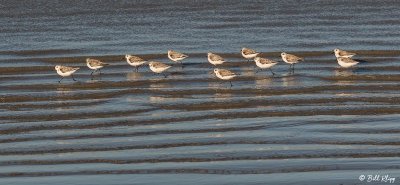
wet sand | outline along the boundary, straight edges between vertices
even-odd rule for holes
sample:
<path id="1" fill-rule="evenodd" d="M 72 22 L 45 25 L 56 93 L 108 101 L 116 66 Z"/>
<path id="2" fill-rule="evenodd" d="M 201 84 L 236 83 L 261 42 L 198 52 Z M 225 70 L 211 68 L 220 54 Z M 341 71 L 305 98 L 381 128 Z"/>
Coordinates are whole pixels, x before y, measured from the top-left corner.
<path id="1" fill-rule="evenodd" d="M 1 61 L 0 128 L 0 181 L 12 184 L 25 184 L 24 179 L 45 184 L 92 183 L 91 178 L 104 180 L 101 184 L 115 184 L 106 179 L 118 178 L 116 185 L 134 178 L 143 183 L 158 184 L 158 180 L 174 184 L 205 184 L 209 183 L 258 184 L 267 181 L 276 184 L 289 184 L 295 182 L 299 184 L 358 184 L 358 176 L 364 173 L 387 173 L 393 176 L 400 175 L 397 157 L 400 155 L 397 125 L 400 121 L 399 51 L 356 51 L 361 62 L 355 69 L 340 69 L 333 55 L 329 52 L 293 52 L 307 59 L 297 66 L 294 74 L 289 74 L 287 65 L 281 61 L 273 70 L 278 74 L 274 77 L 267 70 L 255 74 L 254 63 L 244 60 L 237 54 L 221 54 L 230 62 L 222 66 L 240 74 L 231 87 L 226 83 L 222 83 L 209 73 L 214 68 L 207 62 L 205 53 L 191 53 L 183 70 L 178 64 L 171 68 L 168 78 L 152 74 L 146 66 L 135 72 L 128 66 L 121 55 L 95 57 L 111 64 L 92 79 L 84 61 L 86 56 L 68 57 L 45 57 L 28 50 L 26 58 L 14 61 L 6 60 Z M 77 83 L 66 77 L 60 85 L 53 67 L 56 63 L 82 67 L 76 75 Z M 143 58 L 170 63 L 163 54 L 144 54 Z M 263 55 L 280 61 L 278 52 L 263 52 Z M 191 181 L 192 178 L 203 180 Z"/>
<path id="2" fill-rule="evenodd" d="M 360 175 L 389 175 L 396 178 L 396 184 L 400 179 L 399 150 L 400 94 L 400 39 L 398 35 L 400 24 L 400 0 L 329 1 L 301 1 L 287 0 L 271 1 L 215 0 L 191 1 L 173 0 L 119 1 L 103 0 L 97 1 L 1 0 L 0 5 L 0 84 L 0 185 L 60 185 L 83 184 L 87 185 L 158 184 L 204 185 L 213 184 L 331 185 L 378 184 L 358 181 Z M 178 64 L 169 70 L 169 77 L 154 75 L 144 66 L 138 73 L 125 62 L 124 54 L 136 54 L 148 60 L 156 60 L 172 65 L 165 54 L 169 48 L 189 55 L 183 70 Z M 240 74 L 231 88 L 208 73 L 214 69 L 206 60 L 206 52 L 221 54 L 229 62 L 221 66 Z M 261 56 L 281 61 L 273 70 L 277 75 L 272 77 L 269 71 L 255 73 L 254 62 L 243 60 L 239 53 L 243 46 L 262 52 Z M 353 69 L 340 69 L 332 53 L 334 48 L 354 51 L 360 64 Z M 85 63 L 85 57 L 96 58 L 112 64 L 92 79 Z M 81 66 L 75 76 L 77 83 L 66 77 L 60 85 L 54 65 Z M 279 59 L 282 51 L 302 56 L 307 60 L 296 66 L 294 75 L 288 73 L 289 66 Z"/>

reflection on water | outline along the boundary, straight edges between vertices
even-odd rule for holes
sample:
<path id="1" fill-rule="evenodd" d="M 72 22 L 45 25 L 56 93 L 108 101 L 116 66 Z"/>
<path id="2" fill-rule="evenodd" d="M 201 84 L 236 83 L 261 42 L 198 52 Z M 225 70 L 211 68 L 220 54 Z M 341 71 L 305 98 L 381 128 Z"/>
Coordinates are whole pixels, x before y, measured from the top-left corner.
<path id="1" fill-rule="evenodd" d="M 261 77 L 263 78 L 259 78 L 255 79 L 255 84 L 256 88 L 261 88 L 271 86 L 273 82 L 273 77 Z"/>
<path id="2" fill-rule="evenodd" d="M 221 80 L 214 76 L 213 78 L 217 80 L 218 81 L 208 82 L 207 87 L 208 85 L 208 89 L 216 89 L 214 90 L 218 91 L 218 89 L 230 89 L 234 87 L 238 82 L 233 79 L 231 82 L 233 86 L 231 88 L 229 81 L 223 80 Z"/>
<path id="3" fill-rule="evenodd" d="M 350 96 L 356 95 L 353 93 L 338 93 L 334 95 L 341 97 Z"/>
<path id="4" fill-rule="evenodd" d="M 73 92 L 71 88 L 65 87 L 58 87 L 60 88 L 56 88 L 56 94 L 59 96 L 69 95 L 73 93 L 71 92 Z"/>
<path id="5" fill-rule="evenodd" d="M 400 39 L 397 35 L 400 2 L 393 0 L 375 1 L 371 0 L 342 2 L 336 1 L 303 1 L 302 7 L 293 6 L 293 0 L 261 1 L 254 3 L 239 0 L 225 1 L 113 1 L 58 1 L 40 0 L 40 7 L 36 1 L 18 1 L 4 0 L 6 7 L 0 12 L 2 25 L 0 35 L 8 41 L 0 44 L 1 56 L 17 61 L 16 68 L 1 69 L 11 76 L 1 79 L 0 146 L 1 184 L 37 184 L 46 185 L 59 184 L 67 179 L 82 182 L 112 185 L 127 182 L 135 178 L 138 184 L 245 184 L 261 182 L 270 177 L 280 180 L 268 184 L 293 184 L 287 180 L 302 181 L 297 184 L 318 184 L 328 177 L 335 179 L 324 184 L 355 184 L 355 176 L 346 176 L 346 182 L 337 182 L 337 174 L 354 174 L 361 170 L 368 170 L 371 164 L 380 164 L 374 168 L 380 170 L 397 169 L 393 163 L 399 160 L 398 136 L 391 129 L 396 128 L 399 121 L 399 105 L 397 101 L 397 75 L 399 51 L 394 52 L 389 64 L 375 57 L 380 53 L 365 51 L 359 54 L 372 59 L 371 63 L 360 64 L 357 70 L 332 70 L 331 51 L 336 47 L 355 50 L 386 49 L 398 48 Z M 254 61 L 244 61 L 238 51 L 246 45 L 259 51 L 326 51 L 320 59 L 319 53 L 310 52 L 311 58 L 295 69 L 295 74 L 288 74 L 288 64 L 280 63 L 275 78 L 267 70 L 256 74 Z M 174 65 L 166 74 L 173 73 L 167 78 L 147 72 L 134 73 L 126 63 L 122 65 L 123 53 L 149 54 L 146 59 L 160 59 L 164 64 Z M 205 75 L 213 68 L 206 60 L 206 51 L 219 52 L 233 57 L 222 67 L 243 75 L 233 81 L 233 89 L 227 81 L 218 80 L 213 74 Z M 46 66 L 64 62 L 81 66 L 82 84 L 76 84 L 69 78 L 60 85 L 54 85 L 58 79 L 53 70 Z M 89 76 L 90 72 L 84 64 L 83 56 L 98 56 L 111 64 L 103 75 Z M 388 81 L 364 80 L 362 87 L 352 83 L 353 75 L 376 73 L 388 75 Z M 175 49 L 191 56 L 182 62 L 187 64 L 184 69 L 167 59 L 166 49 Z M 258 175 L 232 175 L 233 179 L 220 176 L 205 175 L 233 170 L 235 174 L 242 173 Z M 351 89 L 335 90 L 335 84 L 352 84 Z M 348 18 L 353 26 L 343 27 L 343 18 Z M 143 173 L 135 176 L 129 174 L 119 175 L 115 173 Z M 339 125 L 353 125 L 347 131 Z M 299 172 L 307 177 L 292 178 Z M 320 179 L 307 183 L 308 177 Z M 137 83 L 125 83 L 129 80 L 142 81 Z M 337 114 L 358 114 L 349 117 Z M 42 59 L 49 61 L 53 63 L 42 63 Z M 334 87 L 325 91 L 324 86 Z M 335 158 L 344 157 L 338 162 Z"/>
<path id="6" fill-rule="evenodd" d="M 224 134 L 219 134 L 221 133 L 217 134 L 211 134 L 207 137 L 212 138 L 220 138 L 224 137 Z"/>
<path id="7" fill-rule="evenodd" d="M 223 93 L 215 93 L 214 95 L 214 99 L 222 100 L 226 100 L 231 99 L 233 95 L 231 94 L 233 93 L 225 92 Z"/>
<path id="8" fill-rule="evenodd" d="M 158 103 L 173 102 L 179 102 L 179 100 L 183 99 L 181 98 L 180 98 L 169 96 L 149 96 L 149 102 L 152 103 Z"/>
<path id="9" fill-rule="evenodd" d="M 246 66 L 240 67 L 240 69 L 241 73 L 239 73 L 240 75 L 247 76 L 255 76 L 256 73 L 254 72 L 258 69 L 254 66 L 256 65 L 249 65 L 251 66 Z"/>
<path id="10" fill-rule="evenodd" d="M 133 81 L 142 79 L 144 75 L 142 74 L 144 73 L 136 72 L 130 72 L 126 74 L 126 79 L 129 80 Z"/>
<path id="11" fill-rule="evenodd" d="M 89 77 L 86 81 L 86 83 L 93 83 L 100 82 L 102 79 L 102 75 L 96 74 L 95 75 L 91 75 L 90 78 Z"/>
<path id="12" fill-rule="evenodd" d="M 354 84 L 354 81 L 350 80 L 339 80 L 333 84 L 338 85 L 350 85 Z"/>
<path id="13" fill-rule="evenodd" d="M 73 94 L 73 92 L 71 88 L 68 88 L 64 87 L 62 88 L 57 88 L 56 91 L 57 96 L 61 97 L 63 96 L 67 96 Z M 69 106 L 60 106 L 56 108 L 53 110 L 60 111 L 61 111 L 61 112 L 66 110 L 70 110 L 72 108 Z M 57 103 L 62 104 L 66 101 L 56 101 Z"/>
<path id="14" fill-rule="evenodd" d="M 354 75 L 354 73 L 353 69 L 349 69 L 337 68 L 339 69 L 335 69 L 334 72 L 333 70 L 334 76 L 339 76 L 346 77 Z"/>
<path id="15" fill-rule="evenodd" d="M 352 69 L 348 69 L 338 68 L 340 69 L 335 69 L 334 72 L 333 71 L 335 77 L 350 77 L 354 75 L 354 73 Z M 350 85 L 354 84 L 354 81 L 350 79 L 348 80 L 339 80 L 333 84 L 340 85 Z"/>
<path id="16" fill-rule="evenodd" d="M 344 77 L 344 78 L 353 76 L 354 74 L 354 73 L 353 69 L 352 69 L 336 68 L 333 73 L 335 77 Z M 348 80 L 338 80 L 334 83 L 332 84 L 339 85 L 351 85 L 355 83 L 355 81 L 350 79 Z M 347 96 L 351 96 L 355 95 L 355 93 L 351 93 L 347 92 L 345 93 L 336 93 L 335 95 L 340 97 Z"/>
<path id="17" fill-rule="evenodd" d="M 149 99 L 150 104 L 151 103 L 155 103 L 166 102 L 168 99 L 164 97 L 160 96 L 150 96 Z"/>
<path id="18" fill-rule="evenodd" d="M 297 86 L 301 85 L 301 83 L 298 78 L 300 77 L 291 75 L 289 76 L 284 76 L 280 79 L 282 79 L 282 85 L 287 87 L 290 86 Z"/>
<path id="19" fill-rule="evenodd" d="M 152 83 L 149 85 L 149 89 L 153 89 L 151 90 L 158 89 L 163 89 L 172 88 L 172 86 L 170 84 L 166 83 Z"/>

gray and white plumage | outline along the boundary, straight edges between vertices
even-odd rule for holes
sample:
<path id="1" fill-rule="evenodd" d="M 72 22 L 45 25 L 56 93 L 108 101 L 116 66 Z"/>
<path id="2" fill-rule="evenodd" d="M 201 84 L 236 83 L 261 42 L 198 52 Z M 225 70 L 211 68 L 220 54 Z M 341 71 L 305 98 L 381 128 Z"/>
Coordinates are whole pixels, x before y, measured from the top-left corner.
<path id="1" fill-rule="evenodd" d="M 207 56 L 209 63 L 210 63 L 216 66 L 216 65 L 220 65 L 224 63 L 225 62 L 224 58 L 219 55 L 212 53 L 208 53 Z"/>

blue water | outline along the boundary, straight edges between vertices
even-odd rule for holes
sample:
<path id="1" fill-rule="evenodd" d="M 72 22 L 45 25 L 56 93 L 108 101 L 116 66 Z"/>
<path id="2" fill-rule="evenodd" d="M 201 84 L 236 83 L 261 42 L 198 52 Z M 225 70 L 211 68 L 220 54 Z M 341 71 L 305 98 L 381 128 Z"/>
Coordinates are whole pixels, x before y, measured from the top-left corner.
<path id="1" fill-rule="evenodd" d="M 220 184 L 280 184 L 328 185 L 349 184 L 380 184 L 360 182 L 359 175 L 390 175 L 400 181 L 399 145 L 400 99 L 399 89 L 400 1 L 395 0 L 333 1 L 296 1 L 292 0 L 268 1 L 176 1 L 50 0 L 0 0 L 0 185 L 67 185 L 174 184 L 197 185 Z M 296 66 L 295 74 L 288 73 L 288 65 L 281 61 L 273 69 L 277 75 L 272 77 L 269 71 L 255 72 L 254 63 L 243 59 L 239 54 L 241 47 L 250 47 L 275 60 L 281 60 L 278 51 L 292 52 L 306 59 Z M 168 78 L 154 74 L 145 66 L 135 73 L 122 57 L 127 53 L 137 54 L 148 60 L 157 60 L 173 66 L 168 72 Z M 206 52 L 220 53 L 228 62 L 221 66 L 241 75 L 233 80 L 233 88 L 222 82 L 210 73 L 213 67 L 207 61 Z M 337 47 L 358 52 L 355 58 L 363 61 L 353 69 L 340 69 L 331 51 Z M 86 55 L 111 64 L 102 70 L 102 75 L 91 76 L 85 62 Z M 58 84 L 59 77 L 54 70 L 54 65 L 64 65 L 81 67 L 75 74 L 76 82 L 68 77 Z M 184 60 L 185 68 L 173 64 L 166 56 L 167 49 L 174 49 L 190 55 Z"/>
<path id="2" fill-rule="evenodd" d="M 4 39 L 0 44 L 0 51 L 41 50 L 57 49 L 68 50 L 78 50 L 79 54 L 91 55 L 135 53 L 140 54 L 163 53 L 170 48 L 190 53 L 214 51 L 212 52 L 233 53 L 238 52 L 244 46 L 267 52 L 272 51 L 312 51 L 331 50 L 337 47 L 355 50 L 396 50 L 400 44 L 398 34 L 400 11 L 400 2 L 395 0 L 385 0 L 377 2 L 373 0 L 359 1 L 296 1 L 292 0 L 270 1 L 241 1 L 237 0 L 227 1 L 113 1 L 109 0 L 91 1 L 55 1 L 39 0 L 35 1 L 25 0 L 18 1 L 4 0 L 0 4 L 0 37 Z"/>

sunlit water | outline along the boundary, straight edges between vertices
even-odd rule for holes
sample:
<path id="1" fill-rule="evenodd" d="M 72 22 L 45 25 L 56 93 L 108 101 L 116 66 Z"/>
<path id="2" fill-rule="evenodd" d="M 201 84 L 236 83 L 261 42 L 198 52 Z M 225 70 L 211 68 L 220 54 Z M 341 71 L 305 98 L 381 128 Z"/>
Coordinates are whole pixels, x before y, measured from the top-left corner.
<path id="1" fill-rule="evenodd" d="M 68 184 L 239 184 L 358 184 L 360 175 L 377 174 L 400 177 L 398 124 L 400 120 L 400 79 L 399 50 L 400 40 L 398 36 L 400 5 L 397 1 L 209 1 L 31 1 L 0 1 L 0 36 L 2 40 L 0 47 L 0 184 L 41 184 L 45 185 Z M 293 75 L 288 72 L 288 66 L 281 61 L 273 70 L 277 75 L 272 77 L 269 71 L 255 72 L 254 63 L 241 59 L 239 52 L 242 47 L 250 47 L 262 52 L 264 56 L 277 60 L 281 51 L 294 52 L 306 60 L 297 66 Z M 137 54 L 148 60 L 155 60 L 173 65 L 166 57 L 167 49 L 175 49 L 191 55 L 184 61 L 185 67 L 175 65 L 168 72 L 168 78 L 152 74 L 146 66 L 136 72 L 125 63 L 123 56 L 127 53 Z M 230 88 L 228 82 L 222 83 L 210 73 L 213 68 L 206 60 L 206 52 L 220 53 L 229 62 L 222 66 L 239 74 Z M 340 69 L 330 51 L 337 47 L 356 51 L 361 62 L 355 69 Z M 77 83 L 68 78 L 58 85 L 59 78 L 53 69 L 56 64 L 82 67 L 75 75 Z M 103 74 L 92 77 L 84 62 L 87 55 L 112 64 L 103 70 Z"/>

